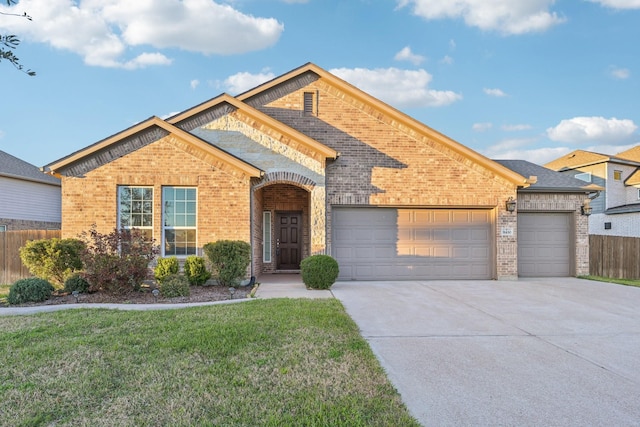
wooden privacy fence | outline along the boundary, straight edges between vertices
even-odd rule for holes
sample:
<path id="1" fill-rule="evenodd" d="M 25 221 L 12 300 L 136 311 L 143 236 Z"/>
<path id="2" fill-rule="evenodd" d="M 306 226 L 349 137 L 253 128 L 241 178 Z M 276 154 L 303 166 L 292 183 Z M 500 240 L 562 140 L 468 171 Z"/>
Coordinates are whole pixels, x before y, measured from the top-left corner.
<path id="1" fill-rule="evenodd" d="M 612 278 L 635 279 L 640 279 L 640 238 L 598 235 L 590 235 L 589 243 L 590 245 L 590 274 L 592 275 Z"/>
<path id="2" fill-rule="evenodd" d="M 60 238 L 61 234 L 61 230 L 19 230 L 15 231 L 0 232 L 0 284 L 11 284 L 20 279 L 32 277 L 28 270 L 22 263 L 19 254 L 19 249 L 27 243 L 27 241 L 34 240 L 54 238 Z"/>

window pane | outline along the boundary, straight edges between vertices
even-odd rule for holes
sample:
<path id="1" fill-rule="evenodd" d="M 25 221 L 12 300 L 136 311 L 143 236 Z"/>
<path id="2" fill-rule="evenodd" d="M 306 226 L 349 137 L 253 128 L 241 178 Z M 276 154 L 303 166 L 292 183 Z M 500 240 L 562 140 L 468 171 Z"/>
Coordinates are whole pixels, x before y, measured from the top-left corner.
<path id="1" fill-rule="evenodd" d="M 187 188 L 165 187 L 163 190 L 163 225 L 165 229 L 164 237 L 165 241 L 164 247 L 165 251 L 165 256 L 170 255 L 187 255 L 196 254 L 197 247 L 196 244 L 197 227 L 196 216 L 197 211 L 196 192 L 196 188 Z"/>
<path id="2" fill-rule="evenodd" d="M 120 186 L 118 189 L 119 201 L 118 224 L 118 228 L 145 227 L 150 229 L 149 233 L 152 234 L 153 218 L 153 188 L 145 187 L 138 187 Z"/>

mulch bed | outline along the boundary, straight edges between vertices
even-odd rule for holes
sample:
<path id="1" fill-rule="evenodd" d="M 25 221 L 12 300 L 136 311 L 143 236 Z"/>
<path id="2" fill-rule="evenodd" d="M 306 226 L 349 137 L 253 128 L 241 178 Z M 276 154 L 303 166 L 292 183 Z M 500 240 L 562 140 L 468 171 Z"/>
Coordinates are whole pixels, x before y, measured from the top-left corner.
<path id="1" fill-rule="evenodd" d="M 79 295 L 78 302 L 70 293 L 56 292 L 48 300 L 36 303 L 34 302 L 10 306 L 13 307 L 23 307 L 47 305 L 86 303 L 136 304 L 166 304 L 187 303 L 206 302 L 230 300 L 231 298 L 230 292 L 228 287 L 216 285 L 208 286 L 190 286 L 190 296 L 185 297 L 165 298 L 160 296 L 156 299 L 151 292 L 151 288 L 145 288 L 138 292 L 132 292 L 125 295 L 113 295 L 102 292 L 88 293 Z M 232 299 L 241 299 L 246 298 L 253 289 L 249 286 L 245 287 L 237 287 Z"/>

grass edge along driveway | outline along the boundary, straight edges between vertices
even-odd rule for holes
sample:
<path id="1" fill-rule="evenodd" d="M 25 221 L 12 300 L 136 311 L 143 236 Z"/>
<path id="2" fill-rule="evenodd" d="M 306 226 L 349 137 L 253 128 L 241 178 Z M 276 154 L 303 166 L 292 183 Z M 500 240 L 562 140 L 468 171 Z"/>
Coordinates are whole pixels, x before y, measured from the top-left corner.
<path id="1" fill-rule="evenodd" d="M 410 415 L 354 323 L 338 300 L 273 299 L 236 304 L 173 310 L 130 312 L 95 309 L 78 309 L 27 316 L 0 316 L 0 345 L 3 355 L 3 368 L 0 372 L 0 425 L 119 425 L 124 426 L 195 425 L 256 426 L 316 426 L 339 425 L 360 426 L 419 425 Z"/>

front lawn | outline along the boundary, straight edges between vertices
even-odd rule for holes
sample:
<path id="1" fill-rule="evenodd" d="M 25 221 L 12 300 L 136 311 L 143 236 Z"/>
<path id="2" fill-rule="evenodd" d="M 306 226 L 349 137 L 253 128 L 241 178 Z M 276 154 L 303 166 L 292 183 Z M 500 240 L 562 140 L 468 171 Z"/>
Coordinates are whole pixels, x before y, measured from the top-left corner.
<path id="1" fill-rule="evenodd" d="M 611 278 L 596 276 L 592 276 L 581 276 L 580 278 L 605 282 L 612 283 L 620 284 L 630 286 L 640 287 L 640 279 L 632 280 L 634 279 L 623 279 Z"/>
<path id="2" fill-rule="evenodd" d="M 3 358 L 0 373 L 0 425 L 181 426 L 191 425 L 258 426 L 416 426 L 354 323 L 337 300 L 279 299 L 175 310 L 135 312 L 94 309 L 78 309 L 28 316 L 0 317 L 0 346 Z"/>

